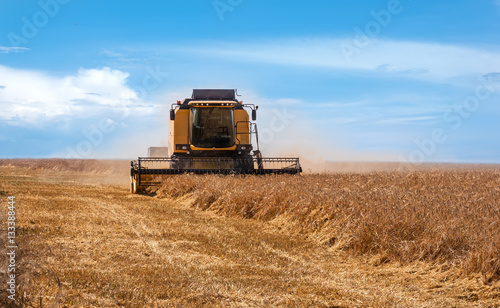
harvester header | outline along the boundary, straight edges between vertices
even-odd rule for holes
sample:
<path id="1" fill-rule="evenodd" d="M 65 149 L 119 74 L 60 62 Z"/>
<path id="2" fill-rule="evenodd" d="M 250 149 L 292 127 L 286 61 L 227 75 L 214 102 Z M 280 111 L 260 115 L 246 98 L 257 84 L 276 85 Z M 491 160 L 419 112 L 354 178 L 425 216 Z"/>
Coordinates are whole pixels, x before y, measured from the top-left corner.
<path id="1" fill-rule="evenodd" d="M 131 192 L 136 193 L 142 191 L 148 186 L 158 184 L 156 178 L 160 175 L 169 175 L 186 173 L 203 174 L 209 173 L 220 174 L 294 174 L 303 172 L 298 158 L 263 158 L 259 149 L 258 136 L 256 121 L 258 107 L 253 104 L 245 104 L 237 99 L 237 91 L 232 89 L 194 89 L 191 98 L 187 98 L 171 105 L 169 127 L 167 157 L 141 157 L 137 160 L 131 162 Z M 252 113 L 250 118 L 247 109 Z"/>

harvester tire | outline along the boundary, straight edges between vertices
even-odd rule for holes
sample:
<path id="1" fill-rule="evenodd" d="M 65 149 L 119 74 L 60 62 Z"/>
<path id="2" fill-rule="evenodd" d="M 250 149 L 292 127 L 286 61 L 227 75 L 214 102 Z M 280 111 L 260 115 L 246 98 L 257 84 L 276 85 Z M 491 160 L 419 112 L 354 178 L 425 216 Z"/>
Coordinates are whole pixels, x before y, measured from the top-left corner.
<path id="1" fill-rule="evenodd" d="M 248 158 L 238 158 L 234 160 L 234 168 L 236 171 L 243 172 L 254 170 L 254 163 L 252 158 L 250 157 Z"/>
<path id="2" fill-rule="evenodd" d="M 132 178 L 131 181 L 131 192 L 132 194 L 136 194 L 138 193 L 138 189 L 137 182 L 135 178 Z"/>

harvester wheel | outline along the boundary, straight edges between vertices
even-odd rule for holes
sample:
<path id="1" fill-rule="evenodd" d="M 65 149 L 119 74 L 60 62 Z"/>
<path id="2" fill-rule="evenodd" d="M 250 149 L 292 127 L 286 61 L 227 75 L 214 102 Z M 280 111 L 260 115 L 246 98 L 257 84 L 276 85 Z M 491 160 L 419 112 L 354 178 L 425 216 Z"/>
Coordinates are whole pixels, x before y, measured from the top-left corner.
<path id="1" fill-rule="evenodd" d="M 234 161 L 234 169 L 240 172 L 244 172 L 243 173 L 253 170 L 254 170 L 254 165 L 252 157 L 246 157 L 244 158 L 236 158 Z"/>
<path id="2" fill-rule="evenodd" d="M 136 194 L 138 193 L 138 189 L 137 182 L 134 176 L 133 178 L 132 176 L 131 181 L 131 192 L 132 194 Z"/>

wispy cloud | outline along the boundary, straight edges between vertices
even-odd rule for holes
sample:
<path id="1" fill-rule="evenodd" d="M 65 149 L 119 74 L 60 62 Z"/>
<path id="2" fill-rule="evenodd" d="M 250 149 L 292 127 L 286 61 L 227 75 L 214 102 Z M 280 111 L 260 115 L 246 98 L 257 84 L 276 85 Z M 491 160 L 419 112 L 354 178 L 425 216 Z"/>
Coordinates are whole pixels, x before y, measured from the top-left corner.
<path id="1" fill-rule="evenodd" d="M 379 124 L 405 124 L 414 123 L 427 122 L 435 120 L 439 117 L 435 116 L 431 116 L 426 115 L 422 116 L 415 116 L 407 117 L 409 116 L 397 117 L 389 117 L 375 121 L 374 123 Z"/>
<path id="2" fill-rule="evenodd" d="M 220 42 L 202 45 L 207 46 L 217 46 L 200 48 L 198 43 L 190 47 L 176 48 L 180 52 L 220 58 L 235 61 L 248 61 L 293 66 L 306 66 L 333 69 L 362 70 L 382 74 L 397 74 L 403 77 L 439 80 L 445 80 L 459 76 L 470 75 L 482 75 L 494 71 L 500 71 L 500 51 L 494 50 L 485 50 L 467 46 L 451 45 L 435 43 L 404 41 L 375 40 L 358 54 L 352 56 L 351 61 L 347 61 L 343 54 L 340 46 L 344 40 L 327 38 L 309 38 L 305 39 L 286 39 L 263 42 L 237 43 Z"/>
<path id="3" fill-rule="evenodd" d="M 70 75 L 60 78 L 53 77 L 41 72 L 16 69 L 0 66 L 0 79 L 2 83 L 2 88 L 0 92 L 0 121 L 6 122 L 12 125 L 42 125 L 60 118 L 92 116 L 104 112 L 114 112 L 122 115 L 151 113 L 154 108 L 138 98 L 138 94 L 127 85 L 128 73 L 108 68 L 96 69 L 86 69 L 82 68 L 74 75 Z"/>
<path id="4" fill-rule="evenodd" d="M 11 53 L 22 52 L 30 50 L 29 48 L 23 47 L 12 47 L 0 46 L 0 53 Z"/>

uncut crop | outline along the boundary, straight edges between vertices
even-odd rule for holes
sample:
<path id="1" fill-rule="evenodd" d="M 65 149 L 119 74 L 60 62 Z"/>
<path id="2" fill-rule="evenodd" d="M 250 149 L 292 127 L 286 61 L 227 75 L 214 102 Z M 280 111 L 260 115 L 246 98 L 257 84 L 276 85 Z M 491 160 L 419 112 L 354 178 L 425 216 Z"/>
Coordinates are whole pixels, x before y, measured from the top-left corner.
<path id="1" fill-rule="evenodd" d="M 478 171 L 438 171 L 319 174 L 300 176 L 249 176 L 185 175 L 166 178 L 156 192 L 159 197 L 180 197 L 188 195 L 194 200 L 193 206 L 202 210 L 209 210 L 223 215 L 257 219 L 278 224 L 281 229 L 292 234 L 304 234 L 324 244 L 368 256 L 379 256 L 382 262 L 394 261 L 406 263 L 418 260 L 445 263 L 463 269 L 465 273 L 481 273 L 486 283 L 500 279 L 500 170 L 483 170 Z"/>
<path id="2" fill-rule="evenodd" d="M 0 167 L 23 168 L 34 170 L 72 171 L 77 172 L 93 172 L 98 173 L 102 172 L 109 173 L 116 173 L 128 166 L 128 162 L 124 161 L 106 160 L 82 159 L 0 159 Z"/>

